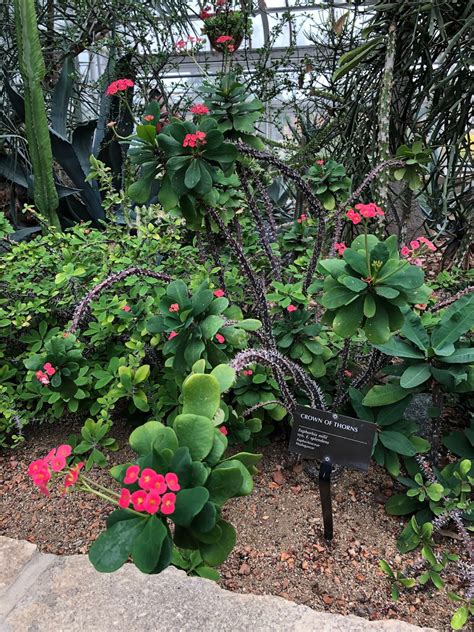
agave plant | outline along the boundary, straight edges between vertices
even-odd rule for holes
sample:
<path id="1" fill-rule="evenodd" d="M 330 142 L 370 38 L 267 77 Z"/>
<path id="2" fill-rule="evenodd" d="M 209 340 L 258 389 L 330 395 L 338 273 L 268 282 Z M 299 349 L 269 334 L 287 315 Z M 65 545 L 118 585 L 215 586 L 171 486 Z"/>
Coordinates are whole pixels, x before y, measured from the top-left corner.
<path id="1" fill-rule="evenodd" d="M 323 322 L 330 325 L 337 334 L 345 338 L 354 335 L 359 329 L 363 330 L 368 340 L 374 344 L 382 344 L 388 341 L 393 333 L 401 328 L 404 322 L 404 314 L 411 304 L 426 303 L 431 291 L 424 283 L 424 274 L 421 268 L 411 264 L 405 259 L 401 259 L 398 251 L 397 238 L 394 234 L 382 242 L 372 234 L 356 236 L 350 248 L 345 248 L 341 259 L 327 259 L 319 262 L 319 270 L 325 277 L 321 302 L 327 310 L 324 315 Z"/>

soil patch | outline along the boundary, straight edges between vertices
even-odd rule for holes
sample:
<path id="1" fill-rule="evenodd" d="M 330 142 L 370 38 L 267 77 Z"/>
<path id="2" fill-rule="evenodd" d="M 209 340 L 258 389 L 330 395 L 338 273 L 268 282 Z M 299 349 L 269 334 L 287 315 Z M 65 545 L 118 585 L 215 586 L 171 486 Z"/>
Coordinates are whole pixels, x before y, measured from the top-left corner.
<path id="1" fill-rule="evenodd" d="M 405 524 L 402 519 L 385 515 L 384 503 L 394 492 L 394 483 L 383 469 L 373 464 L 368 473 L 344 469 L 334 486 L 333 495 L 335 538 L 331 544 L 323 539 L 321 511 L 317 483 L 303 471 L 301 466 L 289 464 L 287 446 L 282 440 L 262 449 L 264 457 L 255 480 L 255 490 L 251 496 L 233 500 L 224 511 L 224 517 L 233 523 L 238 533 L 237 546 L 221 569 L 221 586 L 238 592 L 277 595 L 314 608 L 342 614 L 353 614 L 371 619 L 392 618 L 449 631 L 449 620 L 455 605 L 446 597 L 446 591 L 457 591 L 460 580 L 453 574 L 445 576 L 446 590 L 435 591 L 426 587 L 403 593 L 398 602 L 392 602 L 388 583 L 378 565 L 380 559 L 386 559 L 394 569 L 404 570 L 408 564 L 421 564 L 421 556 L 416 552 L 401 556 L 396 549 L 396 538 Z M 41 551 L 64 555 L 86 553 L 91 543 L 103 529 L 110 507 L 107 503 L 82 493 L 73 493 L 63 497 L 53 491 L 49 499 L 39 494 L 33 487 L 26 473 L 29 462 L 46 454 L 51 448 L 67 441 L 68 433 L 80 431 L 80 422 L 77 427 L 51 426 L 30 427 L 28 442 L 12 452 L 4 451 L 0 458 L 0 534 L 36 543 Z M 123 447 L 108 457 L 111 465 L 129 460 L 133 455 L 126 442 L 131 428 L 117 422 L 112 433 Z M 106 471 L 92 470 L 91 477 L 110 486 L 110 477 Z M 457 542 L 445 540 L 445 546 L 456 553 Z"/>

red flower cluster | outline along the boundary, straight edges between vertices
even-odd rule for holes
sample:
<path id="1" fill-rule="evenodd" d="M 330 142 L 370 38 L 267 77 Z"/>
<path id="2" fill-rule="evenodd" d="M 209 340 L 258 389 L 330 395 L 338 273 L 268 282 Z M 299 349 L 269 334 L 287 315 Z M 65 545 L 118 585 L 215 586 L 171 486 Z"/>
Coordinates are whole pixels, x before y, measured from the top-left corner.
<path id="1" fill-rule="evenodd" d="M 226 427 L 225 426 L 221 426 L 220 428 L 219 426 L 219 431 L 225 436 L 229 435 L 228 434 L 228 431 Z"/>
<path id="2" fill-rule="evenodd" d="M 169 308 L 169 312 L 173 313 L 174 312 L 178 312 L 180 308 L 178 303 L 172 303 Z"/>
<path id="3" fill-rule="evenodd" d="M 213 292 L 213 295 L 218 298 L 223 297 L 225 294 L 224 290 L 220 289 L 218 289 Z"/>
<path id="4" fill-rule="evenodd" d="M 42 459 L 38 459 L 30 463 L 28 470 L 28 474 L 32 479 L 33 483 L 37 486 L 42 493 L 49 496 L 49 492 L 47 485 L 52 476 L 52 472 L 61 472 L 66 466 L 66 458 L 71 455 L 72 449 L 70 445 L 62 444 L 57 448 L 50 451 L 47 456 Z M 74 484 L 78 477 L 80 469 L 84 466 L 82 462 L 70 469 L 65 480 L 64 487 L 68 487 Z"/>
<path id="5" fill-rule="evenodd" d="M 291 313 L 297 311 L 298 308 L 295 306 L 291 304 L 286 308 L 289 313 Z"/>
<path id="6" fill-rule="evenodd" d="M 35 375 L 38 380 L 44 385 L 49 385 L 50 382 L 49 377 L 55 374 L 57 370 L 51 365 L 52 364 L 48 362 L 43 365 L 44 372 L 41 370 L 36 371 Z"/>
<path id="7" fill-rule="evenodd" d="M 107 87 L 106 94 L 109 96 L 114 95 L 120 91 L 125 91 L 129 88 L 135 85 L 133 81 L 129 79 L 120 79 L 113 82 Z"/>
<path id="8" fill-rule="evenodd" d="M 305 214 L 303 214 L 297 219 L 297 223 L 302 223 L 308 219 L 308 216 Z"/>
<path id="9" fill-rule="evenodd" d="M 199 38 L 192 36 L 188 36 L 186 40 L 182 39 L 177 41 L 175 45 L 176 49 L 179 50 L 186 48 L 187 44 L 190 43 L 191 45 L 203 43 L 205 41 L 204 38 Z"/>
<path id="10" fill-rule="evenodd" d="M 146 122 L 150 122 L 154 120 L 154 115 L 150 114 L 146 115 L 144 115 L 143 118 Z"/>
<path id="11" fill-rule="evenodd" d="M 176 331 L 171 331 L 168 337 L 168 340 L 171 340 L 178 335 Z"/>
<path id="12" fill-rule="evenodd" d="M 335 250 L 336 250 L 339 255 L 342 255 L 347 248 L 347 246 L 342 242 L 336 242 L 334 245 Z"/>
<path id="13" fill-rule="evenodd" d="M 189 147 L 194 148 L 199 147 L 207 143 L 206 139 L 205 141 L 206 136 L 206 132 L 198 131 L 194 134 L 187 134 L 184 139 L 183 143 L 183 147 Z"/>
<path id="14" fill-rule="evenodd" d="M 229 35 L 221 35 L 216 39 L 216 43 L 220 44 L 229 42 L 233 41 L 233 37 Z"/>
<path id="15" fill-rule="evenodd" d="M 221 344 L 223 344 L 225 341 L 225 339 L 223 335 L 218 333 L 218 334 L 215 335 L 215 339 Z"/>
<path id="16" fill-rule="evenodd" d="M 359 204 L 355 205 L 355 209 L 359 212 L 354 211 L 354 209 L 349 209 L 345 216 L 355 224 L 361 223 L 362 217 L 367 219 L 372 218 L 376 216 L 384 216 L 384 211 L 374 203 L 369 203 L 367 204 Z"/>
<path id="17" fill-rule="evenodd" d="M 214 15 L 211 11 L 212 7 L 210 6 L 205 6 L 201 11 L 199 15 L 202 20 L 205 20 L 209 18 L 214 16 Z"/>
<path id="18" fill-rule="evenodd" d="M 126 312 L 130 312 L 131 310 L 130 306 L 126 305 L 122 308 L 122 311 Z"/>
<path id="19" fill-rule="evenodd" d="M 170 472 L 164 476 L 149 468 L 145 468 L 140 472 L 140 467 L 137 465 L 127 467 L 124 479 L 124 484 L 132 484 L 137 483 L 141 489 L 132 493 L 126 488 L 122 488 L 120 498 L 118 502 L 119 506 L 125 509 L 129 507 L 131 502 L 135 511 L 144 511 L 150 514 L 156 514 L 159 509 L 163 515 L 171 515 L 175 509 L 176 492 L 181 489 L 179 483 L 178 476 L 174 473 Z"/>
<path id="20" fill-rule="evenodd" d="M 209 109 L 203 104 L 196 104 L 190 108 L 190 112 L 196 115 L 204 115 L 209 114 Z"/>
<path id="21" fill-rule="evenodd" d="M 324 164 L 324 160 L 320 159 L 318 160 L 316 160 L 316 165 L 321 166 L 325 165 Z"/>
<path id="22" fill-rule="evenodd" d="M 253 371 L 249 369 L 250 370 L 244 370 L 243 372 L 244 376 L 249 376 L 253 375 Z"/>
<path id="23" fill-rule="evenodd" d="M 367 204 L 358 204 L 354 207 L 359 211 L 360 215 L 366 218 L 372 218 L 376 216 L 384 216 L 384 211 L 374 203 L 369 203 Z"/>
<path id="24" fill-rule="evenodd" d="M 416 265 L 421 265 L 421 260 L 416 256 L 422 253 L 418 253 L 414 252 L 424 247 L 428 250 L 433 251 L 433 252 L 437 250 L 436 246 L 428 239 L 422 236 L 410 241 L 410 249 L 406 246 L 402 247 L 400 252 L 403 257 L 407 258 L 411 258 L 415 257 L 413 261 Z"/>

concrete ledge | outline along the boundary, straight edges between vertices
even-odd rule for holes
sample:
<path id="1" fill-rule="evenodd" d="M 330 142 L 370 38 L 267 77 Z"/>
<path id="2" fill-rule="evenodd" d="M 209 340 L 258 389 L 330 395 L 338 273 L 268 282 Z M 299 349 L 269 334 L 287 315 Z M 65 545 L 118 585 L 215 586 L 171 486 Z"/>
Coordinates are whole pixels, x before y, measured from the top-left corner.
<path id="1" fill-rule="evenodd" d="M 392 620 L 370 622 L 358 617 L 349 617 L 314 611 L 308 607 L 295 604 L 278 597 L 235 594 L 225 590 L 209 580 L 187 576 L 184 572 L 171 567 L 161 574 L 152 576 L 142 574 L 132 565 L 126 565 L 114 574 L 99 574 L 93 568 L 85 555 L 62 557 L 40 554 L 33 545 L 0 537 L 1 582 L 0 611 L 3 615 L 0 625 L 1 632 L 105 632 L 119 630 L 126 632 L 196 632 L 357 632 L 374 631 L 401 632 L 433 632 L 431 628 L 421 628 L 403 622 Z"/>

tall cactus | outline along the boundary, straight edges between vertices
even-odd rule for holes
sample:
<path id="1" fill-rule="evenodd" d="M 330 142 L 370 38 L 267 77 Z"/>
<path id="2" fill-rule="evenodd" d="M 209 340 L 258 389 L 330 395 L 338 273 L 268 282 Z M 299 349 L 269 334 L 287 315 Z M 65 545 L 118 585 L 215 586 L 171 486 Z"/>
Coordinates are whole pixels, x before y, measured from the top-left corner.
<path id="1" fill-rule="evenodd" d="M 59 202 L 53 175 L 53 159 L 43 92 L 41 83 L 44 78 L 46 70 L 42 54 L 37 23 L 34 0 L 14 0 L 16 36 L 19 58 L 19 66 L 24 85 L 26 133 L 34 178 L 34 201 L 37 209 L 46 219 L 50 225 L 60 228 L 60 222 L 56 211 Z"/>

